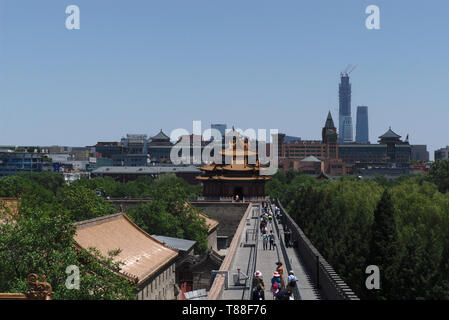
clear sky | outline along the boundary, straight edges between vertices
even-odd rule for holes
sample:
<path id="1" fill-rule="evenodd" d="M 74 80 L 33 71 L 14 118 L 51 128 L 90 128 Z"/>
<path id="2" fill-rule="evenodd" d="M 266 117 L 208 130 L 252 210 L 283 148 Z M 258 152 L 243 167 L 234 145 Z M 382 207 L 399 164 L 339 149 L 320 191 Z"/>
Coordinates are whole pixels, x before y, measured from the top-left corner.
<path id="1" fill-rule="evenodd" d="M 101 141 L 117 141 L 127 133 L 144 133 L 154 136 L 161 128 L 168 134 L 177 127 L 192 131 L 192 120 L 202 120 L 204 129 L 212 123 L 226 123 L 241 128 L 274 128 L 289 135 L 299 136 L 305 139 L 319 139 L 329 109 L 338 125 L 338 92 L 339 74 L 349 63 L 358 66 L 351 74 L 353 124 L 355 129 L 356 105 L 367 105 L 369 109 L 370 140 L 374 142 L 390 127 L 404 138 L 408 132 L 412 144 L 427 144 L 433 159 L 433 150 L 449 144 L 449 0 L 416 1 L 412 0 L 309 0 L 126 0 L 105 1 L 101 0 L 0 0 L 0 144 L 25 145 L 53 145 L 86 146 Z M 81 10 L 81 30 L 67 30 L 65 7 L 76 4 Z M 365 26 L 365 8 L 372 4 L 380 7 L 380 30 L 368 30 Z"/>

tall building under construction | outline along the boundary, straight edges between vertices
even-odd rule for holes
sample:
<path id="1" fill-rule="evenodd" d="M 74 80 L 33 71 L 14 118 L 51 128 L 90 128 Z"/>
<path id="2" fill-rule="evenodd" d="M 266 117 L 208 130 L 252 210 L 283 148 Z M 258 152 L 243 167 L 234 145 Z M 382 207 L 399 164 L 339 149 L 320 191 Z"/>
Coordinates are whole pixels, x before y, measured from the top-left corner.
<path id="1" fill-rule="evenodd" d="M 341 81 L 339 85 L 339 128 L 338 142 L 339 144 L 350 143 L 353 141 L 353 132 L 351 112 L 351 85 L 349 81 L 349 72 L 341 72 Z"/>

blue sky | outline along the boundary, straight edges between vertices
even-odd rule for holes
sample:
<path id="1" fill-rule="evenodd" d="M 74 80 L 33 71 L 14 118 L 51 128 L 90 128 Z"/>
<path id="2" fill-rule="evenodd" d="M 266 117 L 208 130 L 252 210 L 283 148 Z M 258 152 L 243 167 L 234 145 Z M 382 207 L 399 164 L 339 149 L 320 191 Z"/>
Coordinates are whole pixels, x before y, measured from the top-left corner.
<path id="1" fill-rule="evenodd" d="M 98 141 L 118 140 L 127 133 L 143 133 L 154 135 L 162 128 L 167 133 L 176 128 L 192 129 L 192 120 L 202 120 L 204 129 L 212 123 L 226 123 L 241 128 L 271 128 L 306 139 L 318 139 L 329 109 L 338 124 L 338 91 L 339 73 L 349 64 L 358 65 L 351 75 L 352 91 L 352 111 L 354 126 L 357 105 L 367 105 L 369 109 L 370 141 L 374 142 L 390 127 L 404 138 L 408 132 L 412 144 L 427 144 L 433 158 L 433 149 L 449 145 L 449 2 L 445 0 L 418 1 L 352 0 L 279 1 L 253 0 L 142 0 L 112 1 L 94 0 L 0 0 L 0 144 L 27 145 L 62 145 L 81 146 L 94 144 Z M 380 7 L 381 30 L 365 29 L 365 7 L 373 4 Z M 81 12 L 81 29 L 69 31 L 65 27 L 67 5 L 78 5 Z"/>

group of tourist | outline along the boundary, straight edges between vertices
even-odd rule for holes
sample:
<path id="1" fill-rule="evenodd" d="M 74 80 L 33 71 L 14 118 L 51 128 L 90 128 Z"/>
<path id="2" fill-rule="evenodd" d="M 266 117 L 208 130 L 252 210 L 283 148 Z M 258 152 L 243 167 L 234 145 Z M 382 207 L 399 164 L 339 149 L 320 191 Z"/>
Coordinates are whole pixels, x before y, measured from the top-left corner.
<path id="1" fill-rule="evenodd" d="M 293 291 L 295 287 L 298 280 L 293 271 L 289 271 L 289 275 L 287 279 L 287 285 L 285 285 L 284 272 L 283 264 L 280 262 L 275 263 L 277 266 L 275 270 L 271 279 L 271 286 L 270 291 L 273 295 L 273 300 L 294 300 L 293 295 Z M 265 286 L 262 274 L 259 270 L 254 273 L 253 282 L 253 287 L 252 300 L 265 300 Z"/>
<path id="2" fill-rule="evenodd" d="M 273 300 L 286 300 L 293 299 L 292 294 L 297 281 L 297 279 L 294 275 L 293 271 L 289 271 L 289 275 L 287 281 L 287 285 L 285 285 L 284 272 L 284 268 L 282 262 L 278 261 L 276 264 L 276 268 L 271 279 L 271 286 L 270 291 L 273 295 Z M 269 205 L 263 205 L 260 220 L 260 230 L 263 242 L 263 250 L 268 250 L 268 242 L 270 246 L 269 250 L 275 250 L 275 238 L 272 228 L 268 234 L 268 225 L 272 224 L 273 212 Z M 265 300 L 265 286 L 262 275 L 262 272 L 258 270 L 254 273 L 252 299 L 255 300 Z M 276 206 L 274 210 L 274 217 L 279 220 L 280 213 L 280 209 Z"/>
<path id="3" fill-rule="evenodd" d="M 262 237 L 263 246 L 263 250 L 267 250 L 268 248 L 268 244 L 269 242 L 270 246 L 269 250 L 274 250 L 275 248 L 275 238 L 272 228 L 268 234 L 268 229 L 267 229 L 269 222 L 271 225 L 272 221 L 272 215 L 271 210 L 266 208 L 262 208 L 262 212 L 260 222 L 260 230 Z"/>

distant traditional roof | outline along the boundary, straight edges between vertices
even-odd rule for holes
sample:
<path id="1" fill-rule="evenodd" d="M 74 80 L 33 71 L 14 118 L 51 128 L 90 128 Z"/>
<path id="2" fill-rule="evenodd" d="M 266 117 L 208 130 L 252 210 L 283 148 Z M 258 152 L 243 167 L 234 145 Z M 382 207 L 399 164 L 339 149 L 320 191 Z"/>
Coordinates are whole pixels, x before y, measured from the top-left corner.
<path id="1" fill-rule="evenodd" d="M 159 235 L 152 235 L 152 237 L 158 240 L 164 244 L 165 246 L 181 251 L 188 251 L 195 245 L 196 241 L 177 238 Z"/>
<path id="2" fill-rule="evenodd" d="M 335 128 L 335 127 L 331 114 L 330 110 L 329 112 L 326 120 L 325 127 L 326 128 Z"/>
<path id="3" fill-rule="evenodd" d="M 201 212 L 198 212 L 198 214 L 206 220 L 206 224 L 208 227 L 208 233 L 210 234 L 219 224 L 219 222 L 211 218 L 205 214 Z M 193 207 L 189 202 L 185 202 L 185 206 L 187 206 L 191 208 L 193 208 Z"/>
<path id="4" fill-rule="evenodd" d="M 180 172 L 187 173 L 196 173 L 200 172 L 200 169 L 192 165 L 188 166 L 177 166 L 174 165 L 170 166 L 141 166 L 137 167 L 129 166 L 105 166 L 94 169 L 91 173 L 98 174 L 151 174 L 174 173 Z"/>
<path id="5" fill-rule="evenodd" d="M 170 138 L 164 133 L 163 134 L 162 128 L 159 133 L 156 135 L 152 137 L 151 138 L 152 141 L 159 140 L 167 141 L 168 140 L 169 142 Z"/>
<path id="6" fill-rule="evenodd" d="M 391 130 L 391 126 L 388 131 L 378 138 L 381 138 L 379 139 L 390 138 L 400 138 L 402 137 Z"/>
<path id="7" fill-rule="evenodd" d="M 74 239 L 81 248 L 87 249 L 93 247 L 100 251 L 102 255 L 107 256 L 108 252 L 112 250 L 121 249 L 120 253 L 114 257 L 114 261 L 121 261 L 125 263 L 121 268 L 119 273 L 140 284 L 160 270 L 178 256 L 178 251 L 164 246 L 162 242 L 152 237 L 137 226 L 123 213 L 118 213 L 76 223 L 77 231 Z"/>
<path id="8" fill-rule="evenodd" d="M 321 164 L 321 160 L 320 160 L 314 156 L 312 155 L 313 156 L 309 156 L 299 161 L 304 162 L 320 162 Z"/>
<path id="9" fill-rule="evenodd" d="M 200 212 L 199 214 L 206 220 L 206 224 L 208 227 L 208 231 L 209 233 L 214 230 L 215 230 L 219 223 L 218 221 L 213 219 L 209 217 L 205 214 Z"/>

